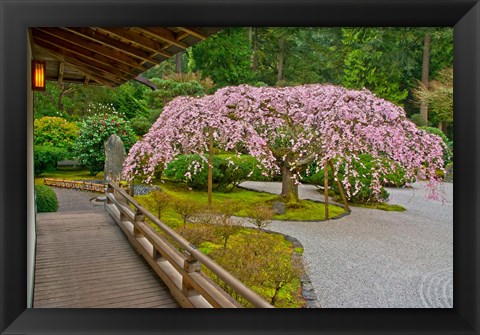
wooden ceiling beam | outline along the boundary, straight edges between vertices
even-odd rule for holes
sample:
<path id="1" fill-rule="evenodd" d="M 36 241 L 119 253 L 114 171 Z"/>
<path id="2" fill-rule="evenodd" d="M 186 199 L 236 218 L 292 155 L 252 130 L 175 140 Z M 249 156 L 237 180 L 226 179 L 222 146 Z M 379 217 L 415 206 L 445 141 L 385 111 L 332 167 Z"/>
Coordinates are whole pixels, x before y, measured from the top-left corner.
<path id="1" fill-rule="evenodd" d="M 34 38 L 34 42 L 46 52 L 52 55 L 52 56 L 60 61 L 65 61 L 65 63 L 74 68 L 87 75 L 92 79 L 102 84 L 106 84 L 109 86 L 115 86 L 111 83 L 121 84 L 127 80 L 122 78 L 120 79 L 116 77 L 116 76 L 101 69 L 87 61 L 87 62 L 78 59 L 73 55 L 69 55 L 64 52 L 64 50 L 55 47 L 48 43 L 38 39 Z"/>
<path id="2" fill-rule="evenodd" d="M 63 29 L 71 32 L 80 36 L 91 40 L 100 43 L 108 45 L 112 48 L 118 51 L 126 54 L 146 62 L 148 62 L 159 65 L 160 61 L 150 57 L 150 53 L 141 49 L 135 47 L 130 44 L 112 38 L 100 33 L 95 30 L 91 28 L 71 27 L 64 27 Z"/>
<path id="3" fill-rule="evenodd" d="M 206 35 L 193 28 L 187 27 L 178 27 L 176 28 L 188 34 L 196 37 L 200 39 L 200 40 L 204 40 L 208 37 Z"/>
<path id="4" fill-rule="evenodd" d="M 98 44 L 88 39 L 86 39 L 67 31 L 60 28 L 34 28 L 36 29 L 61 39 L 65 41 L 86 49 L 113 60 L 117 62 L 120 62 L 129 67 L 135 68 L 143 72 L 147 70 L 147 68 L 140 66 L 138 61 L 130 56 L 112 49 L 108 47 L 106 47 L 104 43 Z"/>
<path id="5" fill-rule="evenodd" d="M 164 28 L 150 27 L 143 27 L 141 28 L 135 28 L 153 38 L 159 39 L 164 42 L 171 44 L 163 47 L 163 49 L 165 49 L 172 45 L 174 45 L 183 49 L 189 48 L 188 47 L 188 45 L 178 40 L 177 39 L 174 33 Z"/>
<path id="6" fill-rule="evenodd" d="M 38 30 L 33 30 L 33 34 L 34 38 L 41 40 L 51 45 L 61 49 L 65 50 L 65 52 L 70 54 L 75 54 L 81 57 L 89 59 L 99 64 L 103 64 L 101 68 L 107 71 L 120 77 L 129 77 L 133 71 L 131 67 L 121 64 L 112 59 L 105 57 L 90 51 L 84 48 L 50 35 Z"/>
<path id="7" fill-rule="evenodd" d="M 123 28 L 105 28 L 103 27 L 98 29 L 107 33 L 112 34 L 116 36 L 124 39 L 130 42 L 138 45 L 154 53 L 168 58 L 172 56 L 172 54 L 167 52 L 163 51 L 163 45 L 153 40 L 133 31 L 129 29 Z"/>

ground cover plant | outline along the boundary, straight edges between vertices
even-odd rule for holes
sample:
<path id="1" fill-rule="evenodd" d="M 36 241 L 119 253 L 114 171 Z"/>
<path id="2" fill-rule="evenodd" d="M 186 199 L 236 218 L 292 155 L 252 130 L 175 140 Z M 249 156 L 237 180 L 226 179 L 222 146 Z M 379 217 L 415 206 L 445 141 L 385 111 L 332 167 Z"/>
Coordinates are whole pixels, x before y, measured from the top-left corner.
<path id="1" fill-rule="evenodd" d="M 173 228 L 186 239 L 253 290 L 277 307 L 301 307 L 305 304 L 301 294 L 300 276 L 304 273 L 299 259 L 295 258 L 293 254 L 294 250 L 293 244 L 282 235 L 269 233 L 257 228 L 250 228 L 245 226 L 242 220 L 231 216 L 246 211 L 245 206 L 251 202 L 268 199 L 275 196 L 252 191 L 240 190 L 238 199 L 231 193 L 227 193 L 233 198 L 224 198 L 225 193 L 215 192 L 213 205 L 208 207 L 205 192 L 190 190 L 176 183 L 168 182 L 162 184 L 162 191 L 157 190 L 148 195 L 134 197 L 153 214 L 158 209 L 157 205 L 162 204 L 161 216 L 163 222 Z M 249 308 L 247 303 L 213 274 L 206 271 L 225 291 L 242 304 Z M 261 218 L 264 222 L 269 220 L 268 216 Z M 161 192 L 166 195 L 160 197 Z"/>

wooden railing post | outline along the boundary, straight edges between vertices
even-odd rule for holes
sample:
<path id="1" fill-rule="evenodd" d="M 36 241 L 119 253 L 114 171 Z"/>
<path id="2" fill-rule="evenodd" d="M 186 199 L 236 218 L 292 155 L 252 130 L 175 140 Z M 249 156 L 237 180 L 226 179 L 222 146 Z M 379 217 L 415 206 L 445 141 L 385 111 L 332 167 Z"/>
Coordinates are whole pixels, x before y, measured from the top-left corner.
<path id="1" fill-rule="evenodd" d="M 141 222 L 145 222 L 145 216 L 141 211 L 137 209 L 134 218 L 134 223 L 133 221 L 134 231 L 133 230 L 135 239 L 136 238 L 144 236 L 143 235 L 138 227 L 138 223 Z"/>
<path id="2" fill-rule="evenodd" d="M 188 297 L 189 296 L 198 294 L 194 289 L 194 288 L 189 282 L 188 278 L 187 278 L 189 273 L 198 272 L 202 271 L 201 270 L 201 266 L 200 262 L 187 251 L 184 251 L 183 253 L 185 257 L 184 263 L 183 267 L 187 274 L 183 275 L 182 280 L 182 293 Z"/>

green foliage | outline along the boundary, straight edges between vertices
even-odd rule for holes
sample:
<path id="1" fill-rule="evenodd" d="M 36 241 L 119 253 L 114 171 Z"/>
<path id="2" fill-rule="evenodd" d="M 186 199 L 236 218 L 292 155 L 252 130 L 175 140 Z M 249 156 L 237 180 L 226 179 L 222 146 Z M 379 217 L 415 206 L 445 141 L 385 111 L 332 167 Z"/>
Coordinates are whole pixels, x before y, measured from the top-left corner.
<path id="1" fill-rule="evenodd" d="M 173 181 L 184 182 L 187 186 L 197 190 L 204 190 L 207 188 L 208 178 L 208 162 L 204 160 L 203 161 L 199 155 L 181 155 L 168 164 L 163 175 Z M 221 161 L 218 157 L 214 156 L 213 161 L 213 181 L 216 182 L 221 178 L 219 167 Z M 200 164 L 195 174 L 195 164 Z"/>
<path id="2" fill-rule="evenodd" d="M 360 160 L 354 162 L 354 166 L 359 176 L 358 179 L 361 185 L 357 194 L 347 197 L 352 203 L 375 203 L 382 202 L 388 199 L 389 194 L 383 187 L 379 196 L 377 198 L 371 188 L 372 178 L 372 172 L 376 170 L 372 163 L 372 156 L 367 154 L 359 156 Z M 383 183 L 384 186 L 391 186 L 398 187 L 402 186 L 408 181 L 405 177 L 405 172 L 401 167 L 397 165 L 395 170 L 389 169 L 390 173 L 380 178 L 384 178 Z M 303 174 L 302 179 L 305 182 L 321 186 L 323 189 L 324 181 L 324 172 L 322 168 L 317 172 L 312 172 L 316 170 L 315 165 L 310 165 L 306 173 Z M 330 168 L 328 169 L 329 185 L 329 189 L 339 196 L 340 194 L 337 183 Z M 341 165 L 338 177 L 340 181 L 344 178 L 344 165 Z M 387 167 L 389 167 L 390 163 L 386 158 L 383 163 Z M 350 181 L 354 186 L 355 180 L 352 176 Z"/>
<path id="3" fill-rule="evenodd" d="M 409 119 L 416 125 L 420 127 L 422 127 L 426 126 L 426 123 L 422 118 L 420 114 L 421 113 L 415 113 L 417 114 L 412 114 Z"/>
<path id="4" fill-rule="evenodd" d="M 49 187 L 45 185 L 35 185 L 36 205 L 37 211 L 38 213 L 49 212 L 56 212 L 58 208 L 58 200 L 55 192 Z"/>
<path id="5" fill-rule="evenodd" d="M 275 213 L 274 209 L 270 206 L 260 205 L 256 205 L 248 210 L 248 215 L 247 220 L 254 225 L 259 229 L 263 229 L 270 225 L 272 219 Z"/>
<path id="6" fill-rule="evenodd" d="M 172 198 L 170 195 L 158 188 L 157 189 L 153 189 L 152 191 L 145 199 L 150 208 L 152 208 L 156 210 L 157 217 L 161 220 L 162 213 L 164 210 L 170 207 L 172 202 Z"/>
<path id="7" fill-rule="evenodd" d="M 118 116 L 115 112 L 113 108 L 107 108 L 103 105 L 101 109 L 107 109 L 111 113 L 96 114 L 83 120 L 80 126 L 79 135 L 75 144 L 74 149 L 81 164 L 89 167 L 91 175 L 96 175 L 98 172 L 103 171 L 105 159 L 104 144 L 112 134 L 116 134 L 121 138 L 127 152 L 136 140 L 133 130 L 125 119 Z"/>
<path id="8" fill-rule="evenodd" d="M 136 117 L 147 117 L 151 111 L 147 108 L 147 104 L 143 97 L 149 93 L 151 89 L 137 82 L 130 81 L 118 87 L 114 90 L 113 99 L 113 105 L 116 111 L 125 116 L 126 119 L 128 120 L 132 119 Z"/>
<path id="9" fill-rule="evenodd" d="M 379 96 L 405 107 L 409 115 L 414 114 L 418 107 L 413 101 L 413 91 L 421 77 L 423 48 L 425 33 L 431 33 L 430 56 L 430 73 L 434 78 L 440 69 L 453 66 L 453 34 L 451 28 L 424 28 L 398 27 L 380 28 L 362 27 L 360 28 L 342 28 L 342 40 L 345 50 L 343 84 L 348 87 L 359 89 L 366 87 Z"/>
<path id="10" fill-rule="evenodd" d="M 202 206 L 200 203 L 193 201 L 184 199 L 174 198 L 170 202 L 172 209 L 179 215 L 180 215 L 183 221 L 183 227 L 185 228 L 187 223 L 194 215 L 202 211 Z"/>
<path id="11" fill-rule="evenodd" d="M 360 89 L 364 87 L 368 88 L 378 96 L 395 103 L 401 105 L 409 93 L 405 87 L 402 87 L 403 71 L 401 62 L 394 61 L 399 47 L 396 43 L 396 34 L 391 34 L 392 30 L 377 28 L 343 28 L 343 43 L 347 50 L 344 65 L 345 72 L 343 83 L 346 87 L 351 88 Z"/>
<path id="12" fill-rule="evenodd" d="M 65 118 L 45 116 L 39 119 L 35 119 L 34 124 L 34 145 L 39 146 L 48 146 L 63 149 L 71 154 L 73 150 L 73 146 L 78 135 L 78 128 L 74 123 L 68 122 Z"/>
<path id="13" fill-rule="evenodd" d="M 34 145 L 34 172 L 35 176 L 39 176 L 43 173 L 53 171 L 57 168 L 57 162 L 63 160 L 68 156 L 68 152 L 64 149 L 55 147 L 47 146 L 40 146 Z"/>
<path id="14" fill-rule="evenodd" d="M 209 76 L 218 87 L 241 84 L 247 82 L 251 77 L 251 54 L 247 28 L 227 28 L 203 41 L 195 45 L 189 49 L 189 71 L 199 71 L 204 76 Z"/>
<path id="15" fill-rule="evenodd" d="M 213 156 L 213 181 L 216 185 L 216 189 L 223 192 L 229 192 L 245 180 L 271 180 L 271 177 L 264 176 L 261 172 L 264 172 L 258 162 L 254 157 L 247 155 L 238 156 L 229 154 L 222 154 Z M 187 186 L 197 190 L 204 190 L 207 188 L 208 176 L 208 162 L 204 160 L 198 155 L 181 155 L 167 165 L 167 169 L 164 172 L 164 176 L 173 181 L 184 182 Z"/>
<path id="16" fill-rule="evenodd" d="M 154 78 L 150 80 L 157 85 L 157 90 L 149 92 L 146 98 L 150 109 L 154 110 L 162 109 L 165 105 L 176 97 L 181 96 L 202 96 L 206 94 L 209 86 L 208 81 L 201 82 L 203 81 L 195 75 L 187 76 L 186 74 L 184 77 L 180 76 L 174 76 L 164 79 Z"/>
<path id="17" fill-rule="evenodd" d="M 209 254 L 212 258 L 233 275 L 257 293 L 265 298 L 276 307 L 301 307 L 303 303 L 299 293 L 300 284 L 299 279 L 302 273 L 300 260 L 292 257 L 291 243 L 286 241 L 282 235 L 264 233 L 260 231 L 249 231 L 244 229 L 237 233 L 231 241 L 227 250 L 215 249 Z M 225 291 L 245 306 L 250 306 L 242 297 L 237 295 L 231 288 L 213 275 L 212 276 Z"/>
<path id="18" fill-rule="evenodd" d="M 427 89 L 420 81 L 417 87 L 413 92 L 414 95 L 418 103 L 425 102 L 428 106 L 428 120 L 435 124 L 442 122 L 449 125 L 453 124 L 453 68 L 449 67 L 441 70 L 437 73 L 436 79 L 429 82 L 429 86 Z"/>
<path id="19" fill-rule="evenodd" d="M 148 132 L 148 131 L 151 127 L 153 123 L 146 117 L 144 116 L 136 116 L 130 120 L 130 125 L 136 135 L 141 136 L 142 136 Z"/>

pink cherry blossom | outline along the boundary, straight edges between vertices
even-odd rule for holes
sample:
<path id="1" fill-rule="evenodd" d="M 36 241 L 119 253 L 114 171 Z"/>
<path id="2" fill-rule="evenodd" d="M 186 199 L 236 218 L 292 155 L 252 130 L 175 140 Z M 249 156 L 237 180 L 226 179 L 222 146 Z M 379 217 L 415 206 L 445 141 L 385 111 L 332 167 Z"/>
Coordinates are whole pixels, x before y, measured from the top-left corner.
<path id="1" fill-rule="evenodd" d="M 214 94 L 196 98 L 190 97 L 178 97 L 165 106 L 163 112 L 147 134 L 131 148 L 124 166 L 125 176 L 144 175 L 150 181 L 157 166 L 164 166 L 179 154 L 196 153 L 205 159 L 208 152 L 209 129 L 214 128 L 215 146 L 224 150 L 233 151 L 240 147 L 258 160 L 265 169 L 276 174 L 280 173 L 282 164 L 286 164 L 297 184 L 298 174 L 305 165 L 313 161 L 320 167 L 328 160 L 334 162 L 334 169 L 338 172 L 341 159 L 346 161 L 346 174 L 342 181 L 348 196 L 355 194 L 361 186 L 357 180 L 352 186 L 349 176 L 357 176 L 352 164 L 359 154 L 370 153 L 374 158 L 372 190 L 378 194 L 386 171 L 381 159 L 388 158 L 406 169 L 407 177 L 417 176 L 428 180 L 429 198 L 437 198 L 435 184 L 439 181 L 435 171 L 443 167 L 442 157 L 444 144 L 440 138 L 417 128 L 406 116 L 405 112 L 401 107 L 377 97 L 366 89 L 360 91 L 332 85 L 311 84 L 291 87 L 253 87 L 244 85 L 219 89 Z"/>

